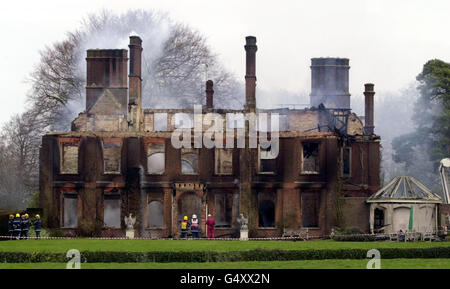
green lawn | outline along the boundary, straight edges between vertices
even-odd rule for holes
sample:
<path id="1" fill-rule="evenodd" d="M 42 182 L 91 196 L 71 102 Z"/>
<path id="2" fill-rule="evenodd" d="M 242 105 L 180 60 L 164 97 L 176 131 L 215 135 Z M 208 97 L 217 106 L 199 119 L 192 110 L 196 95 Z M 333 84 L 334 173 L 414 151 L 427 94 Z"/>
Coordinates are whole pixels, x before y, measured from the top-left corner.
<path id="1" fill-rule="evenodd" d="M 46 240 L 37 240 L 31 239 L 28 240 L 0 241 L 0 251 L 15 252 L 65 252 L 71 249 L 77 249 L 81 251 L 120 251 L 137 252 L 160 251 L 232 251 L 262 249 L 296 250 L 311 249 L 355 249 L 404 248 L 414 248 L 445 247 L 450 246 L 450 242 L 392 242 L 388 241 L 382 242 L 338 242 L 330 240 L 304 241 L 218 241 L 196 240 L 104 240 L 82 239 Z"/>
<path id="2" fill-rule="evenodd" d="M 231 262 L 197 263 L 81 263 L 81 269 L 365 269 L 368 260 L 301 260 L 299 261 L 283 261 L 261 262 Z M 387 259 L 381 261 L 381 269 L 450 269 L 450 259 Z M 0 263 L 0 269 L 65 269 L 66 264 L 62 263 Z"/>

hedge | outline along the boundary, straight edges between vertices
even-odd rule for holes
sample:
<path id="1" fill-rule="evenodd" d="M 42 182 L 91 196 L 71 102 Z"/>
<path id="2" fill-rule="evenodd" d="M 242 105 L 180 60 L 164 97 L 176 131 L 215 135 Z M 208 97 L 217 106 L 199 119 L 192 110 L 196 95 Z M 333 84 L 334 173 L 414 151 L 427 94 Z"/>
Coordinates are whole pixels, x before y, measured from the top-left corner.
<path id="1" fill-rule="evenodd" d="M 193 252 L 119 252 L 81 251 L 81 262 L 98 263 L 126 263 L 161 262 L 222 262 L 245 261 L 277 261 L 300 260 L 337 259 L 366 259 L 367 250 L 361 249 L 310 250 L 256 250 L 242 251 L 220 252 L 211 251 Z M 434 248 L 385 248 L 379 249 L 382 259 L 409 258 L 450 258 L 450 247 L 436 247 Z M 32 253 L 20 252 L 0 252 L 0 262 L 5 263 L 23 263 L 46 262 L 66 262 L 70 259 L 63 253 L 35 252 Z"/>
<path id="2" fill-rule="evenodd" d="M 375 235 L 367 235 L 359 234 L 357 235 L 336 235 L 331 238 L 335 241 L 345 241 L 362 242 L 375 241 L 383 239 Z"/>

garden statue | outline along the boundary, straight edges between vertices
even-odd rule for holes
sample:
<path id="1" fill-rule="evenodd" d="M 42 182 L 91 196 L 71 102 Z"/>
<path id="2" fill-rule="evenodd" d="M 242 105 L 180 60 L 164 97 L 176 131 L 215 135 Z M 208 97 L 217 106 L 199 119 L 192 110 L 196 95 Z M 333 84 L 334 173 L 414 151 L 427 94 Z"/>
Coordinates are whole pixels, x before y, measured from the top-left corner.
<path id="1" fill-rule="evenodd" d="M 124 219 L 126 226 L 126 237 L 130 239 L 134 239 L 134 225 L 136 222 L 136 217 L 132 217 L 132 216 L 131 212 L 128 217 L 126 215 Z"/>
<path id="2" fill-rule="evenodd" d="M 248 240 L 248 218 L 245 218 L 242 212 L 237 220 L 240 225 L 240 240 Z"/>
<path id="3" fill-rule="evenodd" d="M 248 218 L 245 218 L 243 214 L 244 213 L 240 213 L 240 217 L 237 220 L 240 225 L 240 230 L 248 230 Z"/>

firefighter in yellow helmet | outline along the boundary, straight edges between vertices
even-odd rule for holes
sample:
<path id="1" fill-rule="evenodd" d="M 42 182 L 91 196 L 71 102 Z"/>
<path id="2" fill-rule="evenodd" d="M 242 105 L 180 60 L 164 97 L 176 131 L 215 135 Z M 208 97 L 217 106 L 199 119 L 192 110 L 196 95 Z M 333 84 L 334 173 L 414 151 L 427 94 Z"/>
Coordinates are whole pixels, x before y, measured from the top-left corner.
<path id="1" fill-rule="evenodd" d="M 28 239 L 29 234 L 29 230 L 30 224 L 29 216 L 28 214 L 24 214 L 25 215 L 22 215 L 21 233 L 21 237 L 24 239 Z"/>
<path id="2" fill-rule="evenodd" d="M 35 235 L 36 233 L 36 238 L 39 239 L 40 237 L 41 228 L 42 228 L 40 216 L 38 213 L 35 217 L 36 218 L 33 224 L 34 225 Z"/>
<path id="3" fill-rule="evenodd" d="M 190 224 L 187 216 L 184 216 L 183 220 L 181 222 L 181 232 L 180 237 L 181 239 L 185 239 L 187 238 L 187 234 Z"/>
<path id="4" fill-rule="evenodd" d="M 18 212 L 13 220 L 13 237 L 18 240 L 20 239 L 21 229 L 21 225 L 22 221 L 19 213 Z"/>
<path id="5" fill-rule="evenodd" d="M 14 227 L 13 226 L 14 215 L 10 214 L 12 215 L 9 215 L 8 226 L 8 234 L 10 238 L 11 240 L 13 236 Z"/>

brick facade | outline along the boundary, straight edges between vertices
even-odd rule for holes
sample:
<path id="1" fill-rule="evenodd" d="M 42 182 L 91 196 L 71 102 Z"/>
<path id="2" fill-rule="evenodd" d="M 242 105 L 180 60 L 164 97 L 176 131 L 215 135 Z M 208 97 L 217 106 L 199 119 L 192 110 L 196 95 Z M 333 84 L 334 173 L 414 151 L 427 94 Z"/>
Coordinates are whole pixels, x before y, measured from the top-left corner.
<path id="1" fill-rule="evenodd" d="M 285 115 L 287 120 L 284 130 L 279 133 L 279 153 L 273 162 L 273 172 L 261 173 L 259 164 L 260 150 L 248 147 L 248 134 L 245 148 L 237 148 L 236 138 L 232 152 L 232 174 L 215 174 L 215 150 L 203 147 L 198 150 L 198 159 L 194 154 L 187 163 L 182 159 L 181 150 L 174 147 L 171 142 L 172 132 L 175 128 L 175 114 L 180 113 L 193 113 L 193 109 L 142 109 L 140 80 L 141 40 L 131 37 L 132 86 L 123 88 L 123 65 L 128 61 L 126 51 L 88 51 L 88 89 L 89 105 L 72 124 L 72 131 L 60 133 L 50 132 L 43 137 L 40 153 L 40 201 L 47 217 L 49 227 L 60 228 L 64 218 L 63 193 L 69 191 L 77 195 L 78 201 L 77 213 L 78 225 L 88 222 L 95 223 L 104 223 L 104 199 L 106 194 L 120 194 L 120 228 L 103 228 L 103 235 L 125 235 L 124 217 L 131 214 L 137 218 L 136 228 L 138 236 L 155 238 L 166 237 L 177 237 L 179 233 L 179 221 L 183 213 L 195 210 L 200 219 L 202 237 L 206 235 L 206 214 L 216 215 L 220 211 L 226 221 L 222 227 L 216 228 L 216 236 L 236 236 L 238 229 L 237 219 L 241 213 L 249 217 L 250 237 L 277 237 L 289 232 L 307 231 L 310 236 L 327 235 L 336 224 L 336 205 L 343 202 L 344 221 L 349 226 L 368 230 L 368 210 L 364 200 L 380 187 L 380 141 L 378 136 L 371 134 L 363 134 L 363 122 L 347 108 L 312 107 L 308 109 L 272 110 L 256 110 L 255 87 L 256 83 L 255 68 L 256 38 L 247 38 L 246 106 L 244 110 L 226 110 L 213 108 L 212 81 L 208 90 L 208 107 L 204 108 L 202 117 L 211 112 L 220 114 L 261 112 Z M 77 160 L 78 170 L 68 174 L 61 172 L 64 141 L 78 144 Z M 149 173 L 149 143 L 165 143 L 164 152 L 154 158 L 163 160 L 164 168 L 160 174 Z M 108 155 L 110 163 L 120 162 L 119 171 L 106 173 L 104 168 L 105 160 L 104 142 L 120 142 L 120 149 Z M 318 144 L 314 161 L 317 165 L 317 172 L 306 172 L 301 165 L 309 155 L 305 154 L 304 142 Z M 161 201 L 163 226 L 149 227 L 150 201 Z M 342 146 L 349 148 L 349 174 L 345 177 L 339 172 Z M 155 131 L 155 114 L 166 113 L 166 131 Z M 349 123 L 344 128 L 335 126 L 340 112 Z M 123 93 L 127 90 L 132 99 L 132 104 L 123 103 Z M 116 63 L 120 69 L 111 71 L 105 63 Z M 197 173 L 182 174 L 183 165 Z M 221 200 L 222 208 L 215 208 L 216 198 Z M 63 228 L 67 233 L 74 232 L 77 228 Z M 97 79 L 102 81 L 101 89 L 94 83 Z M 342 181 L 342 190 L 339 195 L 338 180 Z M 307 220 L 313 227 L 303 227 Z M 349 87 L 344 84 L 339 86 L 341 90 Z M 344 77 L 340 77 L 338 81 L 349 81 Z M 203 126 L 200 131 L 205 131 L 208 126 Z M 318 70 L 314 74 L 321 79 Z M 314 88 L 319 87 L 315 79 Z M 345 200 L 337 203 L 337 198 Z"/>

